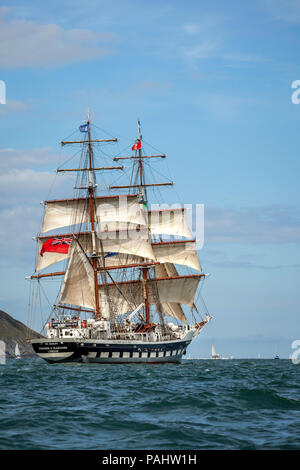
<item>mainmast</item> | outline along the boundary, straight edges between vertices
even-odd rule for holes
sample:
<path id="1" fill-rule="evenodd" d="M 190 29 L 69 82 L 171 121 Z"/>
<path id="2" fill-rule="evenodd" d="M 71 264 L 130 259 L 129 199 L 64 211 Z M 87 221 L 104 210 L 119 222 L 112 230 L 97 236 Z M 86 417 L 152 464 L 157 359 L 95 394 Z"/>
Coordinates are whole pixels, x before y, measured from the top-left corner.
<path id="1" fill-rule="evenodd" d="M 135 142 L 135 144 L 132 148 L 132 150 L 138 150 L 138 154 L 132 156 L 126 157 L 114 157 L 113 161 L 125 160 L 129 160 L 131 159 L 135 161 L 138 160 L 138 168 L 139 178 L 138 184 L 134 184 L 118 186 L 113 185 L 108 188 L 111 189 L 137 188 L 138 188 L 139 192 L 139 202 L 143 204 L 147 204 L 147 197 L 145 188 L 149 187 L 166 186 L 171 186 L 174 184 L 171 182 L 156 183 L 146 184 L 145 182 L 143 166 L 143 160 L 151 158 L 166 158 L 166 155 L 142 155 L 142 150 L 141 145 L 142 141 L 141 128 L 140 121 L 138 121 L 138 137 Z"/>
<path id="2" fill-rule="evenodd" d="M 147 205 L 146 188 L 145 190 L 144 181 L 143 167 L 142 152 L 141 145 L 142 139 L 140 122 L 138 119 L 138 137 L 137 142 L 139 161 L 138 159 L 139 171 L 139 201 L 142 206 Z M 150 323 L 150 310 L 147 280 L 148 282 L 148 267 L 142 267 L 143 282 L 144 299 L 145 309 L 145 321 L 146 325 Z"/>
<path id="3" fill-rule="evenodd" d="M 132 149 L 139 152 L 133 156 L 129 157 L 115 157 L 113 161 L 117 161 L 123 159 L 131 159 L 138 160 L 138 184 L 133 185 L 119 186 L 110 186 L 110 189 L 138 188 L 139 192 L 139 201 L 144 209 L 147 205 L 147 196 L 146 187 L 163 186 L 173 185 L 173 182 L 160 183 L 146 184 L 145 181 L 143 167 L 143 159 L 148 158 L 165 158 L 167 155 L 147 156 L 142 156 L 142 145 L 141 125 L 138 119 L 138 137 Z M 150 307 L 148 291 L 148 275 L 149 267 L 141 267 L 142 275 L 142 279 L 144 295 L 145 313 L 145 323 L 148 324 L 150 323 Z M 150 236 L 149 236 L 149 240 L 151 243 Z"/>
<path id="4" fill-rule="evenodd" d="M 96 179 L 95 177 L 93 155 L 91 139 L 90 118 L 89 111 L 88 116 L 87 122 L 88 128 L 88 143 L 89 165 L 89 183 L 88 187 L 89 199 L 90 217 L 92 240 L 92 253 L 91 257 L 94 274 L 95 301 L 96 311 L 96 317 L 99 318 L 101 317 L 99 302 L 98 276 L 97 267 L 98 267 L 96 246 L 95 223 L 94 200 L 94 196 L 95 188 L 94 183 Z"/>
<path id="5" fill-rule="evenodd" d="M 138 161 L 139 167 L 139 175 L 140 179 L 139 184 L 139 191 L 140 203 L 144 204 L 144 203 L 148 202 L 145 199 L 144 195 L 143 186 L 143 171 L 142 154 L 141 143 L 142 139 L 140 126 L 140 122 L 138 119 L 138 140 L 137 138 L 138 149 L 139 163 Z"/>

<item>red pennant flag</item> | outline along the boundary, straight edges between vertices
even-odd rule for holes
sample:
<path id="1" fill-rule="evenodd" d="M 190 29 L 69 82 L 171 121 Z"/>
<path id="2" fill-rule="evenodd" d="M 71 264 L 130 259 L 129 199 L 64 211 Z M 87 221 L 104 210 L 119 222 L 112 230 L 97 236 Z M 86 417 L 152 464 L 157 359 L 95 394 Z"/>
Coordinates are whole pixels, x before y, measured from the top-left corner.
<path id="1" fill-rule="evenodd" d="M 136 150 L 141 149 L 141 141 L 139 141 L 132 146 L 132 150 Z"/>
<path id="2" fill-rule="evenodd" d="M 43 244 L 41 249 L 40 254 L 42 257 L 44 252 L 54 252 L 67 254 L 72 241 L 72 238 L 50 238 Z"/>

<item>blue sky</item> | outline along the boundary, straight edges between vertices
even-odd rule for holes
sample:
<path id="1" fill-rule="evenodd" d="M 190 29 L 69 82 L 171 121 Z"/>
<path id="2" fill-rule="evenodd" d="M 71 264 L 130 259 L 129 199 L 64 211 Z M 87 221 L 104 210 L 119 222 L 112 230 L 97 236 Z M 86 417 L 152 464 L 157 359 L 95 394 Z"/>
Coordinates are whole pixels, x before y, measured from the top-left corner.
<path id="1" fill-rule="evenodd" d="M 291 341 L 299 338 L 300 207 L 299 188 L 299 148 L 300 106 L 292 103 L 292 82 L 300 78 L 299 50 L 300 0 L 258 0 L 249 2 L 227 1 L 91 1 L 53 1 L 49 4 L 39 1 L 13 1 L 0 3 L 0 79 L 7 83 L 7 105 L 0 105 L 0 199 L 1 222 L 0 230 L 1 274 L 0 307 L 22 321 L 27 321 L 28 287 L 23 275 L 33 273 L 35 249 L 31 238 L 38 230 L 42 212 L 39 202 L 47 197 L 54 178 L 54 170 L 68 154 L 63 154 L 58 143 L 74 131 L 83 120 L 88 107 L 97 126 L 120 138 L 119 151 L 129 145 L 136 136 L 136 119 L 141 118 L 144 139 L 169 156 L 167 166 L 154 166 L 165 175 L 169 169 L 176 184 L 176 193 L 166 191 L 165 199 L 178 203 L 177 192 L 182 203 L 205 203 L 205 245 L 199 254 L 205 271 L 212 273 L 204 289 L 205 301 L 214 319 L 193 347 L 192 355 L 207 356 L 212 341 L 222 346 L 224 355 L 256 356 L 258 351 L 271 358 L 277 348 L 280 355 L 287 357 L 291 354 Z M 64 190 L 62 181 L 56 184 L 59 191 Z"/>

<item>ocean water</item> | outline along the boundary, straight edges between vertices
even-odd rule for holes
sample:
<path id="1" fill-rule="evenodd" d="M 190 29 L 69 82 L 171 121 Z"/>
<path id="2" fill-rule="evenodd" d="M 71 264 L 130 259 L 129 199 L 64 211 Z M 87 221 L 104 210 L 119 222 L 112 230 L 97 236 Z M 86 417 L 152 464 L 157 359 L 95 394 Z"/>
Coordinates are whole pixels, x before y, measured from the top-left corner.
<path id="1" fill-rule="evenodd" d="M 176 449 L 180 450 L 199 449 L 300 449 L 300 367 L 287 360 L 184 360 L 181 365 L 132 365 L 62 364 L 50 365 L 39 359 L 7 360 L 6 365 L 0 365 L 0 449 Z"/>

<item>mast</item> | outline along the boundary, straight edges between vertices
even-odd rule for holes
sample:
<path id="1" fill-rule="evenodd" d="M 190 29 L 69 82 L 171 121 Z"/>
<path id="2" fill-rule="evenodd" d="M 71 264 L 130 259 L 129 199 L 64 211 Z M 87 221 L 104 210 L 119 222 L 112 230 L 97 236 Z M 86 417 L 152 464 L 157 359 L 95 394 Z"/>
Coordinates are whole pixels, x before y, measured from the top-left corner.
<path id="1" fill-rule="evenodd" d="M 118 186 L 114 185 L 109 186 L 109 189 L 116 189 L 135 188 L 139 188 L 139 202 L 144 205 L 148 204 L 147 203 L 147 196 L 146 189 L 147 187 L 166 186 L 172 186 L 173 182 L 154 183 L 150 184 L 145 184 L 144 172 L 143 165 L 143 160 L 151 158 L 166 158 L 166 155 L 142 155 L 141 142 L 142 142 L 141 127 L 140 121 L 138 119 L 138 137 L 135 142 L 136 144 L 140 144 L 138 149 L 138 155 L 136 154 L 133 156 L 122 156 L 114 157 L 113 161 L 126 160 L 138 160 L 138 184 L 134 184 Z"/>
<path id="2" fill-rule="evenodd" d="M 150 323 L 150 310 L 148 292 L 148 288 L 147 284 L 148 276 L 148 268 L 146 267 L 144 268 L 142 268 L 143 278 L 144 297 L 145 309 L 145 323 L 148 324 Z"/>
<path id="3" fill-rule="evenodd" d="M 88 163 L 87 168 L 63 169 L 58 171 L 88 171 L 88 187 L 84 189 L 88 189 L 89 211 L 89 221 L 91 225 L 92 253 L 91 260 L 94 276 L 94 284 L 96 319 L 101 317 L 99 298 L 98 277 L 98 260 L 96 244 L 95 223 L 95 195 L 96 183 L 95 170 L 108 170 L 115 169 L 122 170 L 124 167 L 105 167 L 95 168 L 94 165 L 93 150 L 92 143 L 97 142 L 117 142 L 116 138 L 108 139 L 98 139 L 92 140 L 90 124 L 91 124 L 89 110 L 87 116 L 87 121 L 86 123 L 88 135 L 88 140 L 70 141 L 61 141 L 62 146 L 69 144 L 88 144 Z M 83 188 L 77 188 L 82 190 Z"/>
<path id="4" fill-rule="evenodd" d="M 146 190 L 144 182 L 143 167 L 142 153 L 141 144 L 142 139 L 140 122 L 138 119 L 138 138 L 137 142 L 140 143 L 138 150 L 139 180 L 139 192 L 140 204 L 147 204 Z M 148 288 L 147 284 L 148 278 L 148 267 L 142 267 L 143 283 L 144 296 L 145 312 L 145 321 L 146 325 L 150 323 L 150 309 L 148 293 Z"/>
<path id="5" fill-rule="evenodd" d="M 88 188 L 89 198 L 90 218 L 92 238 L 92 254 L 91 259 L 94 272 L 94 283 L 95 295 L 96 317 L 99 318 L 101 317 L 99 302 L 98 277 L 98 274 L 97 265 L 98 267 L 97 258 L 96 246 L 95 223 L 94 198 L 95 186 L 94 187 L 95 174 L 93 168 L 93 155 L 91 139 L 90 120 L 90 114 L 88 110 L 88 117 L 87 121 L 88 129 L 88 143 L 89 165 L 89 183 Z"/>
<path id="6" fill-rule="evenodd" d="M 140 202 L 142 203 L 147 202 L 144 200 L 143 185 L 143 171 L 142 154 L 141 145 L 140 146 L 139 150 L 138 148 L 139 162 L 139 175 L 140 179 L 139 186 L 139 190 Z M 140 126 L 140 122 L 138 119 L 138 142 L 141 144 L 142 137 L 141 134 Z"/>

